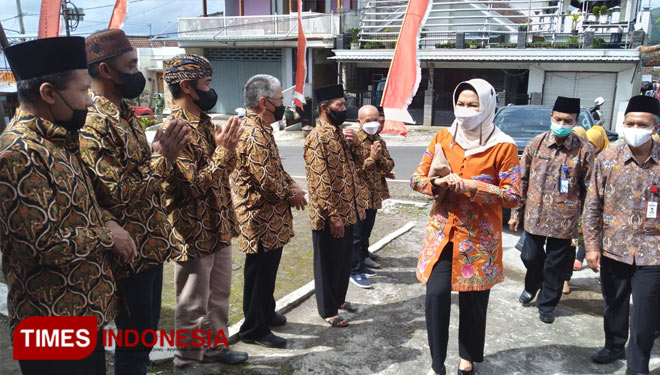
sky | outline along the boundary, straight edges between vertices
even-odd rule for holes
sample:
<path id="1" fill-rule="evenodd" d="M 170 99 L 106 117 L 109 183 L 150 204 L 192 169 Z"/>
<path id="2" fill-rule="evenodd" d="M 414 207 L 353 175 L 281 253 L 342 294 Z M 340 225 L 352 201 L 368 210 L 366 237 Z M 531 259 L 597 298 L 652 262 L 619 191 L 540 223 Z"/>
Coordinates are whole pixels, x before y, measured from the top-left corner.
<path id="1" fill-rule="evenodd" d="M 176 32 L 176 23 L 177 17 L 194 17 L 202 14 L 202 0 L 128 0 L 127 16 L 123 29 L 129 35 L 152 35 Z M 76 32 L 89 34 L 107 27 L 112 11 L 115 0 L 70 0 L 75 6 L 84 10 L 84 21 L 80 22 Z M 19 26 L 16 0 L 0 0 L 0 21 L 9 37 L 18 33 Z M 41 0 L 20 0 L 23 14 L 26 34 L 37 34 L 38 24 Z M 224 10 L 224 0 L 207 0 L 208 13 L 211 13 Z"/>

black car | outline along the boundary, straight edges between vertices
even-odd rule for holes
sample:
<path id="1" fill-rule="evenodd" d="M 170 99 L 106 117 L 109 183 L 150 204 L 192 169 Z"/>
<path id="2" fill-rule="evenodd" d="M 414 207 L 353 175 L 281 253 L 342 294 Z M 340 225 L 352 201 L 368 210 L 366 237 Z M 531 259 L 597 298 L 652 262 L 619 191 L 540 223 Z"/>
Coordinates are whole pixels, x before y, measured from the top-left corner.
<path id="1" fill-rule="evenodd" d="M 552 106 L 532 105 L 520 105 L 516 106 L 507 106 L 499 109 L 494 119 L 494 124 L 504 132 L 513 138 L 518 148 L 518 153 L 522 154 L 527 143 L 534 137 L 550 129 L 551 122 L 550 117 L 552 110 Z M 582 126 L 586 130 L 597 124 L 590 112 L 586 109 L 582 108 L 578 118 L 578 125 Z M 618 140 L 618 134 L 612 131 L 606 130 L 610 142 Z"/>

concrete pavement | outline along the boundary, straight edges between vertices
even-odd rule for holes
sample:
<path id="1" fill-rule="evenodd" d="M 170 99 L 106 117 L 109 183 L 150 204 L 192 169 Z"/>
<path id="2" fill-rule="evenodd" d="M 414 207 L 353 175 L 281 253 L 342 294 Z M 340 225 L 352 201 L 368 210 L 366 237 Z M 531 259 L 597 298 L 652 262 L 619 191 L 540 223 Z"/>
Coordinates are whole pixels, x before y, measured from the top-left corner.
<path id="1" fill-rule="evenodd" d="M 417 226 L 381 251 L 379 261 L 384 267 L 371 279 L 376 287 L 372 291 L 349 286 L 348 300 L 359 305 L 360 312 L 346 315 L 352 319 L 349 328 L 332 328 L 318 316 L 314 296 L 286 314 L 289 323 L 275 332 L 290 340 L 288 348 L 281 350 L 237 343 L 232 348 L 249 352 L 251 357 L 248 364 L 241 366 L 202 365 L 204 373 L 245 374 L 423 374 L 431 367 L 425 326 L 424 307 L 425 287 L 416 280 L 414 272 L 421 239 L 424 232 L 424 221 L 422 217 Z M 513 248 L 518 239 L 517 235 L 504 233 L 504 253 L 506 280 L 491 290 L 488 318 L 485 361 L 476 367 L 479 374 L 625 374 L 625 361 L 618 361 L 610 365 L 596 365 L 589 358 L 603 345 L 602 318 L 602 305 L 596 277 L 590 270 L 583 270 L 573 276 L 574 292 L 563 297 L 557 309 L 557 318 L 554 324 L 548 325 L 539 321 L 535 307 L 521 306 L 517 300 L 522 288 L 523 267 L 519 259 L 519 252 Z M 453 294 L 449 346 L 446 364 L 449 375 L 456 372 L 458 361 L 457 334 L 458 315 L 457 294 Z M 653 350 L 652 368 L 657 375 L 660 364 L 660 349 Z"/>

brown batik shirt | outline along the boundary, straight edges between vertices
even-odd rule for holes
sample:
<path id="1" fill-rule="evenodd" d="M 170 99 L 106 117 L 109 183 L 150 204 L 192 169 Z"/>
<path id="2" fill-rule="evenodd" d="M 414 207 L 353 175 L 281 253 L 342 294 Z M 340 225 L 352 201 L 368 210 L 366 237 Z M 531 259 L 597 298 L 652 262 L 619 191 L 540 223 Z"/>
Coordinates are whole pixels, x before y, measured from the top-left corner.
<path id="1" fill-rule="evenodd" d="M 325 230 L 327 224 L 336 222 L 342 218 L 346 226 L 354 224 L 358 219 L 364 219 L 367 205 L 367 191 L 362 185 L 357 173 L 356 162 L 349 146 L 344 137 L 340 128 L 321 120 L 306 138 L 304 146 L 304 158 L 306 166 L 307 183 L 310 201 L 310 218 L 313 230 Z"/>
<path id="2" fill-rule="evenodd" d="M 97 198 L 100 205 L 109 211 L 120 226 L 130 233 L 137 247 L 139 257 L 132 263 L 115 271 L 120 278 L 132 275 L 168 260 L 173 249 L 182 247 L 181 241 L 174 236 L 171 225 L 165 212 L 161 185 L 169 174 L 169 167 L 165 158 L 158 154 L 152 154 L 145 134 L 134 112 L 124 102 L 119 109 L 106 98 L 95 93 L 91 96 L 94 103 L 89 109 L 86 123 L 80 132 L 80 145 L 82 158 L 92 179 Z"/>
<path id="3" fill-rule="evenodd" d="M 0 249 L 2 253 L 2 271 L 9 290 L 7 299 L 11 335 L 19 321 L 32 316 L 96 316 L 99 328 L 115 318 L 117 311 L 116 284 L 112 269 L 116 261 L 112 251 L 114 244 L 110 230 L 104 226 L 103 214 L 95 199 L 91 183 L 80 160 L 77 134 L 68 132 L 62 127 L 20 109 L 0 138 Z"/>
<path id="4" fill-rule="evenodd" d="M 189 136 L 193 139 L 178 156 L 175 167 L 166 184 L 166 199 L 168 211 L 178 237 L 182 238 L 186 244 L 183 250 L 175 254 L 174 259 L 179 262 L 203 257 L 230 245 L 232 237 L 236 235 L 236 219 L 229 184 L 229 176 L 236 165 L 236 156 L 223 147 L 215 145 L 214 126 L 209 116 L 203 113 L 198 117 L 182 108 L 175 108 L 167 119 L 166 128 L 170 120 L 177 119 L 186 121 L 191 129 Z"/>
<path id="5" fill-rule="evenodd" d="M 655 141 L 649 158 L 641 163 L 635 159 L 628 145 L 624 143 L 614 148 L 607 149 L 599 154 L 595 163 L 594 169 L 585 203 L 582 226 L 585 239 L 586 252 L 602 252 L 603 256 L 625 263 L 638 266 L 660 265 L 660 220 L 657 212 L 653 215 L 648 215 L 648 204 L 657 205 L 660 197 L 660 144 Z"/>
<path id="6" fill-rule="evenodd" d="M 531 234 L 563 239 L 578 238 L 578 220 L 581 214 L 586 191 L 590 176 L 595 152 L 594 147 L 587 141 L 572 133 L 566 138 L 562 144 L 557 143 L 554 135 L 550 130 L 533 138 L 525 148 L 521 161 L 521 199 L 518 207 L 512 210 L 510 218 L 520 220 L 524 213 L 524 229 Z M 565 177 L 568 181 L 568 193 L 561 193 L 561 181 Z"/>
<path id="7" fill-rule="evenodd" d="M 367 190 L 368 198 L 367 209 L 376 210 L 382 208 L 382 201 L 391 197 L 389 191 L 385 176 L 389 174 L 394 168 L 394 162 L 387 149 L 385 141 L 378 135 L 371 136 L 361 129 L 357 133 L 358 143 L 352 147 L 353 153 L 356 155 L 355 160 L 361 160 L 357 164 L 358 175 L 362 178 L 363 185 Z M 370 157 L 371 147 L 375 141 L 380 141 L 382 148 L 382 152 L 381 157 L 375 160 Z"/>
<path id="8" fill-rule="evenodd" d="M 253 112 L 249 112 L 243 123 L 244 131 L 237 147 L 238 165 L 232 176 L 232 194 L 235 205 L 240 226 L 240 233 L 238 239 L 240 250 L 247 253 L 257 253 L 260 242 L 264 251 L 282 248 L 294 235 L 293 229 L 291 207 L 288 201 L 294 196 L 293 180 L 283 168 L 276 143 L 269 124 L 264 123 L 263 119 Z"/>

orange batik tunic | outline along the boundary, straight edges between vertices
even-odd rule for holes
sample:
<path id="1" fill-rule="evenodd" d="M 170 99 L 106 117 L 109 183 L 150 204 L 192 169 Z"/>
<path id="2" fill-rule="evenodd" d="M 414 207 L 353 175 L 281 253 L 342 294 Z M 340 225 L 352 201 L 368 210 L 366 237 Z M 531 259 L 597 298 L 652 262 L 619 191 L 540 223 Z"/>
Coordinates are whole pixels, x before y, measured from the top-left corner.
<path id="1" fill-rule="evenodd" d="M 504 279 L 502 263 L 502 208 L 514 208 L 520 199 L 520 170 L 516 145 L 509 143 L 499 143 L 482 152 L 464 157 L 465 151 L 457 142 L 452 145 L 452 135 L 444 129 L 437 132 L 434 138 L 430 143 L 411 179 L 411 188 L 421 193 L 433 196 L 433 186 L 427 176 L 431 165 L 436 144 L 441 145 L 453 172 L 466 179 L 479 180 L 477 191 L 475 195 L 448 193 L 442 202 L 434 202 L 426 227 L 425 236 L 418 261 L 417 277 L 422 283 L 426 284 L 435 265 L 447 243 L 453 242 L 452 276 L 451 281 L 453 291 L 480 291 L 487 290 Z"/>

